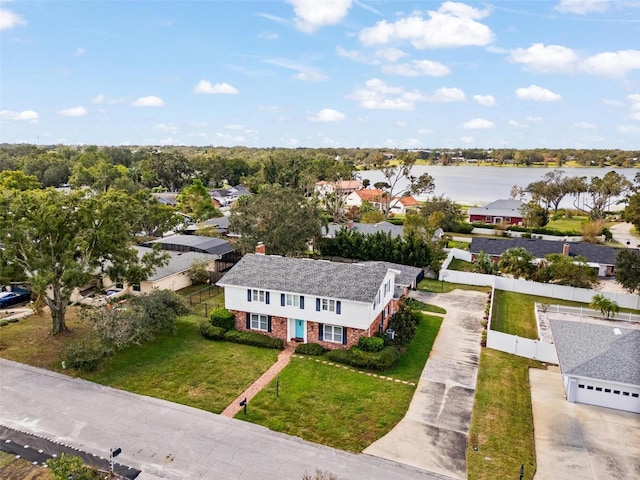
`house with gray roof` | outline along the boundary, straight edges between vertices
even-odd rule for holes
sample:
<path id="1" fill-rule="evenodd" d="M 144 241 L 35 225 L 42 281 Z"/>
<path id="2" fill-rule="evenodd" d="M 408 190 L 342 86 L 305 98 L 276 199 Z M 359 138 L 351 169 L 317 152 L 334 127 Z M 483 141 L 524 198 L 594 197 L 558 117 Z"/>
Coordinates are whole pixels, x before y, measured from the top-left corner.
<path id="1" fill-rule="evenodd" d="M 520 211 L 525 204 L 519 200 L 507 199 L 500 199 L 481 207 L 469 208 L 468 212 L 469 216 L 469 223 L 476 223 L 501 224 L 503 223 L 511 225 L 521 225 L 523 222 L 523 213 Z"/>
<path id="2" fill-rule="evenodd" d="M 402 225 L 396 225 L 386 221 L 382 221 L 374 224 L 354 222 L 350 222 L 347 224 L 341 224 L 333 223 L 329 224 L 323 232 L 323 236 L 327 238 L 334 238 L 337 232 L 344 228 L 361 233 L 364 235 L 369 235 L 381 232 L 389 234 L 392 238 L 401 237 L 404 230 Z"/>
<path id="3" fill-rule="evenodd" d="M 303 258 L 292 258 L 260 254 L 250 254 L 245 256 L 216 283 L 225 289 L 225 307 L 235 314 L 237 330 L 257 331 L 285 341 L 310 342 L 319 343 L 328 349 L 347 348 L 357 344 L 360 337 L 373 335 L 379 331 L 386 331 L 391 316 L 397 309 L 400 294 L 396 288 L 396 279 L 401 276 L 401 271 L 382 262 L 360 263 L 343 263 Z"/>
<path id="4" fill-rule="evenodd" d="M 550 323 L 568 401 L 640 413 L 640 330 L 618 326 L 613 321 L 610 325 L 604 325 L 552 319 Z"/>
<path id="5" fill-rule="evenodd" d="M 542 259 L 549 254 L 560 254 L 571 257 L 581 256 L 585 258 L 589 266 L 598 270 L 598 277 L 610 277 L 615 276 L 615 266 L 617 255 L 621 249 L 585 242 L 561 242 L 549 240 L 518 238 L 486 238 L 474 237 L 470 245 L 470 251 L 474 257 L 480 252 L 490 255 L 494 260 L 498 260 L 507 249 L 518 247 L 523 248 L 534 255 L 534 259 Z"/>

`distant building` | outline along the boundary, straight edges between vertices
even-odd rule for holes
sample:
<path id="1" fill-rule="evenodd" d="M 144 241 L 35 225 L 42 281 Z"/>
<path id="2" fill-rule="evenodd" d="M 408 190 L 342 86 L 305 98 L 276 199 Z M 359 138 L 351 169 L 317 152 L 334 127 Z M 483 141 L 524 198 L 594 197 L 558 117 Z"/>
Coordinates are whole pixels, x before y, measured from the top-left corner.
<path id="1" fill-rule="evenodd" d="M 523 222 L 523 214 L 521 210 L 525 204 L 519 200 L 501 199 L 490 203 L 482 207 L 469 208 L 469 223 L 478 223 L 499 224 L 503 223 L 511 225 L 521 225 Z"/>

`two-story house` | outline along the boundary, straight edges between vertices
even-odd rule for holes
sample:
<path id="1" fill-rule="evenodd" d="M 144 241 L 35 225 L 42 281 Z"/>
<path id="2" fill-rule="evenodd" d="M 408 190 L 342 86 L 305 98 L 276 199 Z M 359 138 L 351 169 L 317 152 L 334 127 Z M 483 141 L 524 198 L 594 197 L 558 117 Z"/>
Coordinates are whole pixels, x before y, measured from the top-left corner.
<path id="1" fill-rule="evenodd" d="M 318 343 L 329 349 L 350 347 L 357 344 L 360 337 L 373 335 L 379 331 L 386 331 L 391 316 L 397 309 L 397 303 L 405 289 L 397 288 L 396 279 L 402 272 L 380 262 L 369 264 L 341 263 L 301 258 L 291 258 L 260 254 L 249 254 L 242 258 L 217 284 L 225 288 L 225 307 L 235 314 L 235 329 L 255 331 L 286 341 L 311 342 Z"/>

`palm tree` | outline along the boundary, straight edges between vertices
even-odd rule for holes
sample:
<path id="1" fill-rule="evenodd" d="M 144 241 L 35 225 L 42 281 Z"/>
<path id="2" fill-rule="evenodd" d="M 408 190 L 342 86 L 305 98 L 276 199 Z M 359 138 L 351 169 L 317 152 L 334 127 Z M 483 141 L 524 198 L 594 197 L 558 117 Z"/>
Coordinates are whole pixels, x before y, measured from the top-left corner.
<path id="1" fill-rule="evenodd" d="M 475 258 L 473 262 L 474 266 L 474 271 L 477 273 L 489 274 L 491 275 L 497 273 L 497 267 L 490 255 L 481 251 L 475 255 Z"/>
<path id="2" fill-rule="evenodd" d="M 612 314 L 614 315 L 619 312 L 619 307 L 618 303 L 600 294 L 593 296 L 589 307 L 596 310 L 600 310 L 602 314 L 609 318 Z"/>
<path id="3" fill-rule="evenodd" d="M 513 275 L 515 279 L 522 277 L 527 279 L 531 277 L 535 269 L 534 265 L 531 263 L 534 259 L 534 255 L 529 252 L 525 249 L 521 247 L 515 247 L 506 250 L 503 254 L 499 263 L 499 267 L 502 273 L 510 274 Z"/>

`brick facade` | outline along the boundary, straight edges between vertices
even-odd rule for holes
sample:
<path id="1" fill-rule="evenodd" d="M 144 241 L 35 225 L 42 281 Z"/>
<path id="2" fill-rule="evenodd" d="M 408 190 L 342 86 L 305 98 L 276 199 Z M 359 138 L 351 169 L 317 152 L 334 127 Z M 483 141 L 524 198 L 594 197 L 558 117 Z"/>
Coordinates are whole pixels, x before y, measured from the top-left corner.
<path id="1" fill-rule="evenodd" d="M 318 343 L 326 349 L 349 348 L 358 344 L 359 338 L 369 336 L 369 331 L 365 330 L 347 327 L 347 339 L 346 345 L 339 343 L 323 341 L 319 340 L 318 336 L 319 328 L 319 322 L 306 321 L 307 335 L 307 342 L 312 343 Z M 288 318 L 277 316 L 271 316 L 271 332 L 256 330 L 249 330 L 256 332 L 261 333 L 273 338 L 279 338 L 287 342 L 291 341 L 291 338 L 287 338 L 288 328 Z M 235 315 L 235 328 L 240 331 L 247 331 L 246 324 L 246 316 L 247 312 L 234 310 L 229 310 Z M 398 308 L 398 300 L 394 299 L 389 304 L 388 312 L 385 316 L 382 330 L 385 331 L 389 328 L 389 322 L 392 315 Z M 375 335 L 379 328 L 379 325 L 382 321 L 382 313 L 375 318 L 370 327 L 370 332 L 371 336 Z"/>

